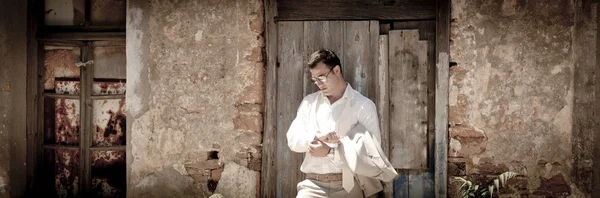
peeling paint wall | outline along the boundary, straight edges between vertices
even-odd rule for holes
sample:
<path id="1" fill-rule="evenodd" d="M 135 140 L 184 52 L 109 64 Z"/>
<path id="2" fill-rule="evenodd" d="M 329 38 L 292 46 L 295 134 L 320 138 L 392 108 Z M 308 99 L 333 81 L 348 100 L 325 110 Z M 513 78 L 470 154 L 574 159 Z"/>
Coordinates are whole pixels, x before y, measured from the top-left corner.
<path id="1" fill-rule="evenodd" d="M 0 198 L 11 197 L 20 197 L 24 195 L 25 191 L 25 181 L 26 169 L 25 165 L 26 137 L 25 119 L 26 109 L 25 99 L 26 95 L 27 42 L 26 38 L 27 22 L 27 1 L 13 0 L 3 1 L 0 7 Z"/>
<path id="2" fill-rule="evenodd" d="M 264 65 L 262 61 L 263 41 L 263 4 L 261 0 L 203 1 L 186 0 L 172 1 L 151 1 L 131 0 L 127 6 L 127 120 L 127 141 L 128 197 L 200 197 L 210 195 L 215 191 L 240 193 L 226 197 L 256 197 L 258 192 L 261 146 Z M 232 179 L 236 175 L 244 176 Z M 226 189 L 238 189 L 233 192 Z"/>
<path id="3" fill-rule="evenodd" d="M 596 39 L 597 1 L 588 0 L 532 1 L 513 0 L 497 1 L 479 1 L 453 0 L 451 24 L 451 60 L 458 65 L 450 69 L 449 121 L 450 125 L 449 158 L 449 176 L 467 176 L 476 180 L 488 180 L 487 176 L 496 175 L 509 170 L 523 174 L 510 183 L 508 190 L 501 192 L 510 197 L 528 196 L 533 197 L 561 197 L 565 196 L 580 197 L 590 197 L 592 186 L 591 180 L 593 152 L 594 98 L 596 63 Z"/>

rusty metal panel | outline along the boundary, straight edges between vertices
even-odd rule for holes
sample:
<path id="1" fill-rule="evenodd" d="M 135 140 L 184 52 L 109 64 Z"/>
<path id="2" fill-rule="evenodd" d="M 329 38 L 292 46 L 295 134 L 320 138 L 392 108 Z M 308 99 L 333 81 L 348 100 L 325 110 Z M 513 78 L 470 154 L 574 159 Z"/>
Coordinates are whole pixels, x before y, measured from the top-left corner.
<path id="1" fill-rule="evenodd" d="M 44 72 L 42 82 L 44 85 L 44 89 L 47 93 L 48 91 L 52 92 L 55 91 L 55 78 L 80 78 L 80 69 L 75 65 L 75 61 L 80 59 L 80 48 L 76 47 L 55 47 L 47 46 L 46 48 L 44 62 Z"/>
<path id="2" fill-rule="evenodd" d="M 105 100 L 94 100 L 93 105 L 93 122 L 95 129 L 95 133 L 93 136 L 93 146 L 106 146 L 125 145 L 126 122 L 126 118 L 124 109 L 125 105 L 125 99 L 107 99 Z"/>
<path id="3" fill-rule="evenodd" d="M 126 0 L 91 0 L 91 21 L 92 25 L 104 26 L 108 25 L 109 26 L 125 26 L 126 12 Z"/>
<path id="4" fill-rule="evenodd" d="M 93 85 L 92 95 L 106 95 L 125 94 L 126 88 L 126 84 L 125 80 L 113 79 L 94 79 L 96 80 Z M 61 94 L 78 95 L 80 91 L 80 83 L 79 79 L 75 78 L 56 78 L 54 81 L 54 88 L 56 93 Z"/>
<path id="5" fill-rule="evenodd" d="M 57 94 L 61 94 L 78 95 L 80 91 L 80 84 L 79 79 L 75 78 L 55 78 L 54 83 L 54 87 L 55 91 Z"/>
<path id="6" fill-rule="evenodd" d="M 110 95 L 121 94 L 125 94 L 126 88 L 126 84 L 125 80 L 111 79 L 95 79 L 95 82 L 93 82 L 93 87 L 92 94 L 95 95 Z"/>
<path id="7" fill-rule="evenodd" d="M 64 145 L 78 145 L 80 137 L 79 138 L 80 126 L 81 123 L 80 118 L 80 101 L 77 99 L 70 99 L 56 98 L 55 101 L 55 113 L 54 122 L 55 126 L 54 130 L 55 134 L 55 144 Z"/>
<path id="8" fill-rule="evenodd" d="M 92 151 L 92 168 L 91 172 L 92 176 L 92 194 L 96 197 L 125 197 L 126 187 L 126 170 L 125 151 Z"/>
<path id="9" fill-rule="evenodd" d="M 55 153 L 55 172 L 54 177 L 55 181 L 55 185 L 57 197 L 75 197 L 79 195 L 79 187 L 78 189 L 79 181 L 79 151 L 57 149 Z"/>

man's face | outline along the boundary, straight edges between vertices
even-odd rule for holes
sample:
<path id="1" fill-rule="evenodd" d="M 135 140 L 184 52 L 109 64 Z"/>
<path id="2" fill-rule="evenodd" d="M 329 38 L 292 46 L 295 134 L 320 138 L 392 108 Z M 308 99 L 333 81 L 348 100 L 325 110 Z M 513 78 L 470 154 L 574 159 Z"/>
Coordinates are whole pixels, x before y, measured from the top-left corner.
<path id="1" fill-rule="evenodd" d="M 310 69 L 311 77 L 313 81 L 326 96 L 332 95 L 331 91 L 334 87 L 337 80 L 335 73 L 336 70 L 338 70 L 335 66 L 332 71 L 332 69 L 331 69 L 325 64 L 321 62 L 317 64 L 314 68 Z"/>

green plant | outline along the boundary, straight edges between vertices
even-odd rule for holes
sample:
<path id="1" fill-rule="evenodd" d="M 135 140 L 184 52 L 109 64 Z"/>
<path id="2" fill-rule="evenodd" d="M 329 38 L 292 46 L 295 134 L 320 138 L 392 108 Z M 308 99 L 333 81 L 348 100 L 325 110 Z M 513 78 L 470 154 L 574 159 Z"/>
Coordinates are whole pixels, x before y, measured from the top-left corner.
<path id="1" fill-rule="evenodd" d="M 482 187 L 481 186 L 461 177 L 455 177 L 454 179 L 461 182 L 460 191 L 461 197 L 466 198 L 474 198 L 493 197 L 494 189 L 498 190 L 502 187 L 504 187 L 507 181 L 517 176 L 518 174 L 514 172 L 504 172 L 491 182 L 489 183 L 487 187 Z"/>

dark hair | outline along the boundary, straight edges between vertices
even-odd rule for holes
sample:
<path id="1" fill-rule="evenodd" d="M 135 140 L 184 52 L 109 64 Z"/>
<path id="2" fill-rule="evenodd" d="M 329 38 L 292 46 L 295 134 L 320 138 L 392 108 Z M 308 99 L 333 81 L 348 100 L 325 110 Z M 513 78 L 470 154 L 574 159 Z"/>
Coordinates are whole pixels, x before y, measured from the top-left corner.
<path id="1" fill-rule="evenodd" d="M 326 65 L 332 70 L 335 66 L 340 65 L 340 73 L 341 71 L 341 65 L 340 60 L 336 54 L 332 51 L 327 49 L 322 49 L 313 53 L 310 57 L 308 63 L 309 68 L 315 68 L 317 64 L 322 62 Z"/>

